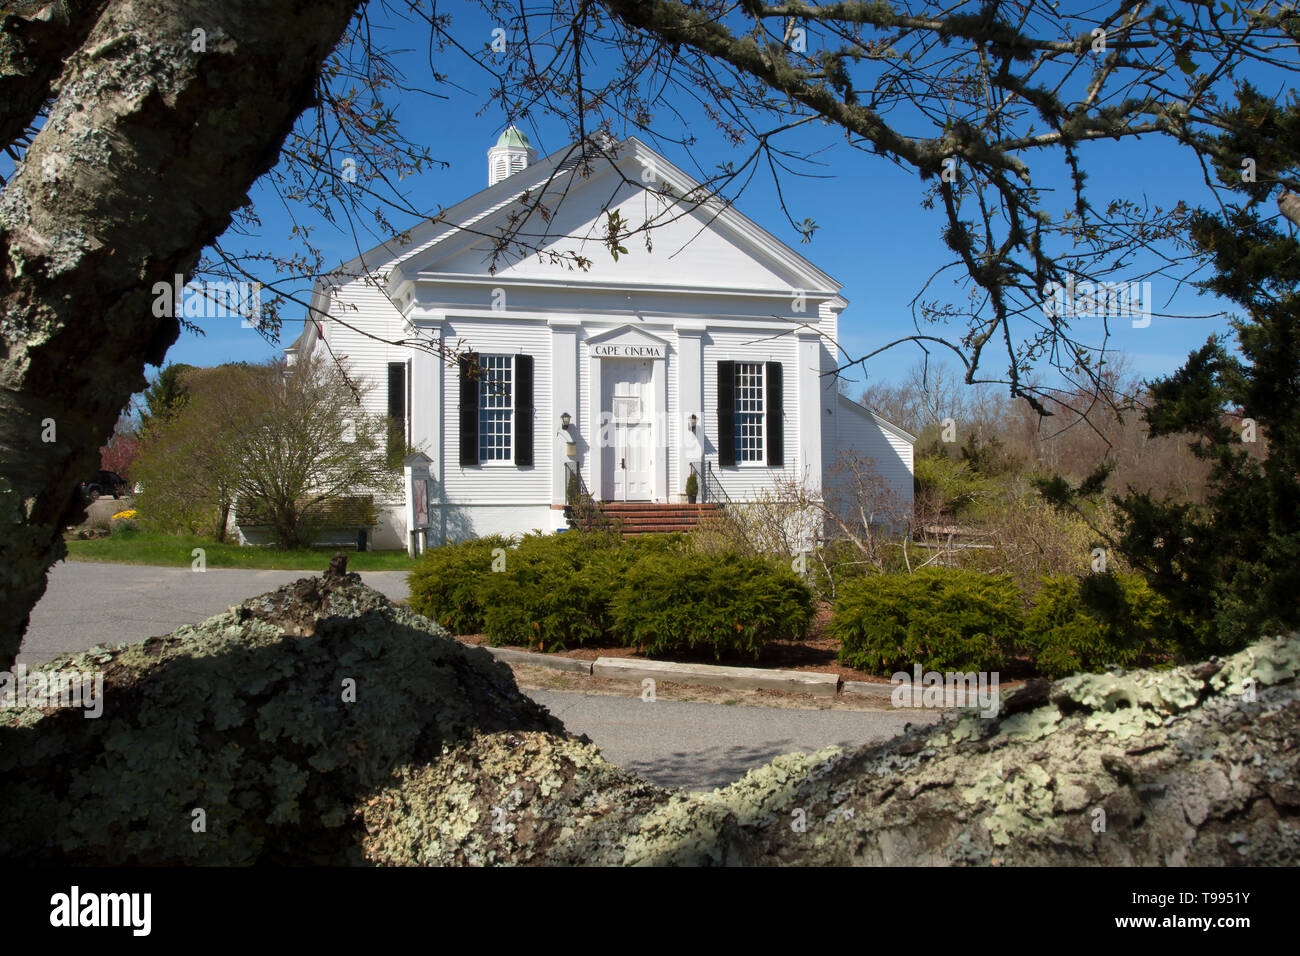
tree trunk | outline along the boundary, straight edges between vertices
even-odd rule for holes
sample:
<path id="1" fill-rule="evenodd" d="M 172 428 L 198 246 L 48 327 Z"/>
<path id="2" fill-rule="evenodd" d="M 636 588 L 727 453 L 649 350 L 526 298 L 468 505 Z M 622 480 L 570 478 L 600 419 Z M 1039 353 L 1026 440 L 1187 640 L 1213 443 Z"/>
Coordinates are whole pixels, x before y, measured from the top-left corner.
<path id="1" fill-rule="evenodd" d="M 225 543 L 230 512 L 232 505 L 231 501 L 223 495 L 219 495 L 218 509 L 219 513 L 218 522 L 214 530 L 213 536 L 216 543 L 221 544 Z"/>
<path id="2" fill-rule="evenodd" d="M 96 466 L 96 456 L 131 394 L 145 386 L 144 364 L 159 364 L 179 332 L 176 318 L 154 315 L 155 284 L 189 272 L 203 249 L 224 231 L 255 180 L 273 164 L 295 117 L 311 103 L 318 71 L 345 28 L 360 0 L 165 0 L 110 0 L 53 85 L 57 97 L 23 164 L 0 195 L 0 315 L 4 316 L 0 357 L 0 645 L 0 668 L 9 667 L 18 652 L 31 610 L 44 592 L 46 569 L 65 554 L 61 533 L 73 514 L 76 483 Z"/>
<path id="3" fill-rule="evenodd" d="M 401 865 L 493 864 L 1278 865 L 1300 861 L 1300 635 L 1261 642 L 1232 657 L 1182 669 L 1033 682 L 1003 704 L 998 717 L 962 716 L 866 749 L 782 756 L 723 790 L 702 794 L 667 791 L 607 763 L 590 741 L 567 734 L 559 721 L 517 690 L 508 667 L 347 575 L 341 553 L 324 577 L 301 580 L 166 638 L 62 660 L 64 671 L 104 671 L 104 714 L 94 721 L 50 709 L 34 716 L 15 707 L 0 711 L 0 857 L 8 861 L 125 864 L 370 863 Z M 205 808 L 210 830 L 201 840 L 189 830 L 189 808 Z"/>
<path id="4" fill-rule="evenodd" d="M 60 73 L 64 59 L 82 45 L 108 0 L 32 0 L 27 3 L 5 4 L 16 12 L 0 14 L 0 144 L 9 144 L 20 138 L 34 121 L 50 94 L 52 85 Z"/>
<path id="5" fill-rule="evenodd" d="M 277 503 L 272 507 L 271 512 L 273 516 L 273 528 L 276 546 L 282 550 L 291 550 L 299 546 L 299 516 L 293 503 Z"/>
<path id="6" fill-rule="evenodd" d="M 970 716 L 914 731 L 878 747 L 783 756 L 713 794 L 682 794 L 657 789 L 606 763 L 591 744 L 546 732 L 480 734 L 426 766 L 412 767 L 365 808 L 367 860 L 384 864 L 703 865 L 1091 865 L 1184 866 L 1294 865 L 1300 858 L 1300 683 L 1300 633 L 1262 643 L 1227 659 L 1172 671 L 1078 676 L 1055 683 L 1038 681 L 1004 704 L 999 720 Z"/>

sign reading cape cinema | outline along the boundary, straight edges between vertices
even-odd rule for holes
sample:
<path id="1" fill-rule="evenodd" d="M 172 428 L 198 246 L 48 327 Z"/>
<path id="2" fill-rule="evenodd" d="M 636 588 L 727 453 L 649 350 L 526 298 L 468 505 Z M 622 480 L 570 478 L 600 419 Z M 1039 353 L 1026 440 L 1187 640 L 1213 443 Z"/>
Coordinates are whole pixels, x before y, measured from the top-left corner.
<path id="1" fill-rule="evenodd" d="M 598 344 L 593 346 L 593 354 L 600 357 L 639 358 L 664 358 L 663 346 L 647 345 L 615 344 Z"/>

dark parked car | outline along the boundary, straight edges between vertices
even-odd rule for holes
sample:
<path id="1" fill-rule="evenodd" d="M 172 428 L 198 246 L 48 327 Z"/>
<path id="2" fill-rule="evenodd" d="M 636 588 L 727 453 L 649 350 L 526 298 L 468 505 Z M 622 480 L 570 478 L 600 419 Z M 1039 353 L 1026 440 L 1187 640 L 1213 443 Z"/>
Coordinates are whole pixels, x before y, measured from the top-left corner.
<path id="1" fill-rule="evenodd" d="M 129 485 L 122 477 L 113 472 L 100 469 L 94 478 L 80 483 L 79 491 L 85 501 L 93 501 L 105 494 L 111 494 L 115 500 L 130 493 Z"/>

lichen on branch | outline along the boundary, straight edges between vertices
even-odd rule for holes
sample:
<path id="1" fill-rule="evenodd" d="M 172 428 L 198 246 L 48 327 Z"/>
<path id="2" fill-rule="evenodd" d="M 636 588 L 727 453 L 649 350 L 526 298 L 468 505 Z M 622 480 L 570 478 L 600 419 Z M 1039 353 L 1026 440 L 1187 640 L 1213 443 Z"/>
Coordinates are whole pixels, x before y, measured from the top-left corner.
<path id="1" fill-rule="evenodd" d="M 440 627 L 364 586 L 338 559 L 324 577 L 306 578 L 146 644 L 97 649 L 44 664 L 41 671 L 102 671 L 104 716 L 88 721 L 79 710 L 0 709 L 0 854 L 10 861 L 160 864 L 582 865 L 847 864 L 1287 864 L 1300 858 L 1296 740 L 1300 737 L 1300 634 L 1265 640 L 1232 657 L 1167 671 L 1082 676 L 1034 684 L 1005 701 L 996 720 L 964 713 L 876 747 L 783 756 L 720 791 L 689 793 L 658 788 L 608 763 L 589 739 L 568 734 L 558 720 L 520 692 L 506 666 L 448 636 Z"/>

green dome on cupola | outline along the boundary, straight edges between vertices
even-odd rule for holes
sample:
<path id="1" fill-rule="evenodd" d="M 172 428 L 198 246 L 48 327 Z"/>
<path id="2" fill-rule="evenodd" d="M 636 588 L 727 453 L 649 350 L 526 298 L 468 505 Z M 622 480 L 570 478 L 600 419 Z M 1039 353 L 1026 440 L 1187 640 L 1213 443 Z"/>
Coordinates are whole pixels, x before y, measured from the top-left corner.
<path id="1" fill-rule="evenodd" d="M 511 125 L 501 134 L 496 144 L 499 147 L 530 148 L 530 143 L 526 135 L 515 126 Z"/>
<path id="2" fill-rule="evenodd" d="M 527 168 L 536 159 L 536 152 L 531 146 L 526 135 L 513 125 L 506 128 L 499 137 L 495 145 L 487 151 L 489 163 L 489 187 Z"/>

